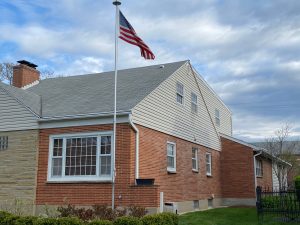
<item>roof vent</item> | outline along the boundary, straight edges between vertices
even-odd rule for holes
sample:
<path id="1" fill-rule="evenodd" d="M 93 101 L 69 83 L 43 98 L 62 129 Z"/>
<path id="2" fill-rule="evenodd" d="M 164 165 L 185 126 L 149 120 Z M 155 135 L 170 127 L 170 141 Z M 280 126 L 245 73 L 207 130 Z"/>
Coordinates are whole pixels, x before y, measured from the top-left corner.
<path id="1" fill-rule="evenodd" d="M 164 65 L 160 65 L 159 68 L 163 69 L 165 66 Z"/>
<path id="2" fill-rule="evenodd" d="M 23 65 L 25 65 L 35 69 L 37 68 L 35 67 L 39 67 L 37 65 L 25 60 L 21 60 L 17 61 L 17 62 Z"/>

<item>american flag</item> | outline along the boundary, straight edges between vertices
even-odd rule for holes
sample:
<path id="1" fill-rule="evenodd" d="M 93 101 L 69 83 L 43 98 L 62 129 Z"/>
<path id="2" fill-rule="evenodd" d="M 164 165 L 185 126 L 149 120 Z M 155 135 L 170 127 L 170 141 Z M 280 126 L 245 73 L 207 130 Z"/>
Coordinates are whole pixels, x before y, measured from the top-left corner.
<path id="1" fill-rule="evenodd" d="M 155 56 L 148 46 L 145 44 L 141 38 L 139 38 L 134 29 L 128 21 L 124 16 L 120 10 L 119 12 L 119 21 L 120 29 L 119 38 L 133 45 L 135 45 L 139 47 L 141 52 L 141 56 L 145 58 L 146 59 L 153 59 L 156 57 Z"/>

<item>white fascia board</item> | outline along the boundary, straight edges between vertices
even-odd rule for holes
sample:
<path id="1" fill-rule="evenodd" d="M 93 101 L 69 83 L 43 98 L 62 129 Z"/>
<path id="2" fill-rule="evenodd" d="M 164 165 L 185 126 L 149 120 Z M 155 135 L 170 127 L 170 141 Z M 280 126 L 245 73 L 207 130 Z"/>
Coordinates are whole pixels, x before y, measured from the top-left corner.
<path id="1" fill-rule="evenodd" d="M 112 124 L 113 122 L 113 116 L 111 115 L 101 116 L 95 117 L 75 118 L 71 119 L 49 120 L 39 120 L 39 128 L 42 129 L 53 128 L 66 127 L 83 126 L 96 125 Z M 129 123 L 129 114 L 125 114 L 123 115 L 117 115 L 117 123 Z"/>

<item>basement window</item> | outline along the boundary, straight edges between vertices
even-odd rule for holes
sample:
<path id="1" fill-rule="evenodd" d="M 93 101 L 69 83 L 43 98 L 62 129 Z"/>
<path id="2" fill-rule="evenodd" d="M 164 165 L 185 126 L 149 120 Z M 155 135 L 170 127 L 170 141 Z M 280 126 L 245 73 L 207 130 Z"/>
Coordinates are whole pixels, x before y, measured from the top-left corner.
<path id="1" fill-rule="evenodd" d="M 8 136 L 0 136 L 0 151 L 7 150 L 8 148 Z"/>
<path id="2" fill-rule="evenodd" d="M 111 181 L 112 177 L 112 162 L 111 164 L 112 156 L 111 144 L 112 138 L 111 132 L 104 132 L 102 133 L 92 133 L 84 134 L 66 135 L 50 136 L 50 148 L 49 153 L 50 155 L 48 165 L 48 181 L 60 181 L 64 182 L 73 181 Z"/>

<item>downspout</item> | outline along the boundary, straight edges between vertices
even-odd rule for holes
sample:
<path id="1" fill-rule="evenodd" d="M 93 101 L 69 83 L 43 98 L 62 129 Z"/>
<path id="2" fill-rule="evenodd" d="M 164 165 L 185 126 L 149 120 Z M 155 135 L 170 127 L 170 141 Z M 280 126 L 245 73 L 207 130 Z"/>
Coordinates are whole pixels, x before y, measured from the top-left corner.
<path id="1" fill-rule="evenodd" d="M 130 114 L 129 117 L 129 122 L 131 126 L 134 130 L 136 134 L 135 141 L 135 182 L 136 184 L 136 179 L 140 178 L 139 177 L 139 131 L 135 124 L 133 122 L 132 118 L 132 114 Z"/>
<path id="2" fill-rule="evenodd" d="M 253 156 L 254 164 L 254 173 L 255 187 L 255 197 L 256 195 L 257 180 L 256 167 L 256 157 L 262 154 L 262 151 L 260 151 L 260 152 L 256 154 Z"/>

